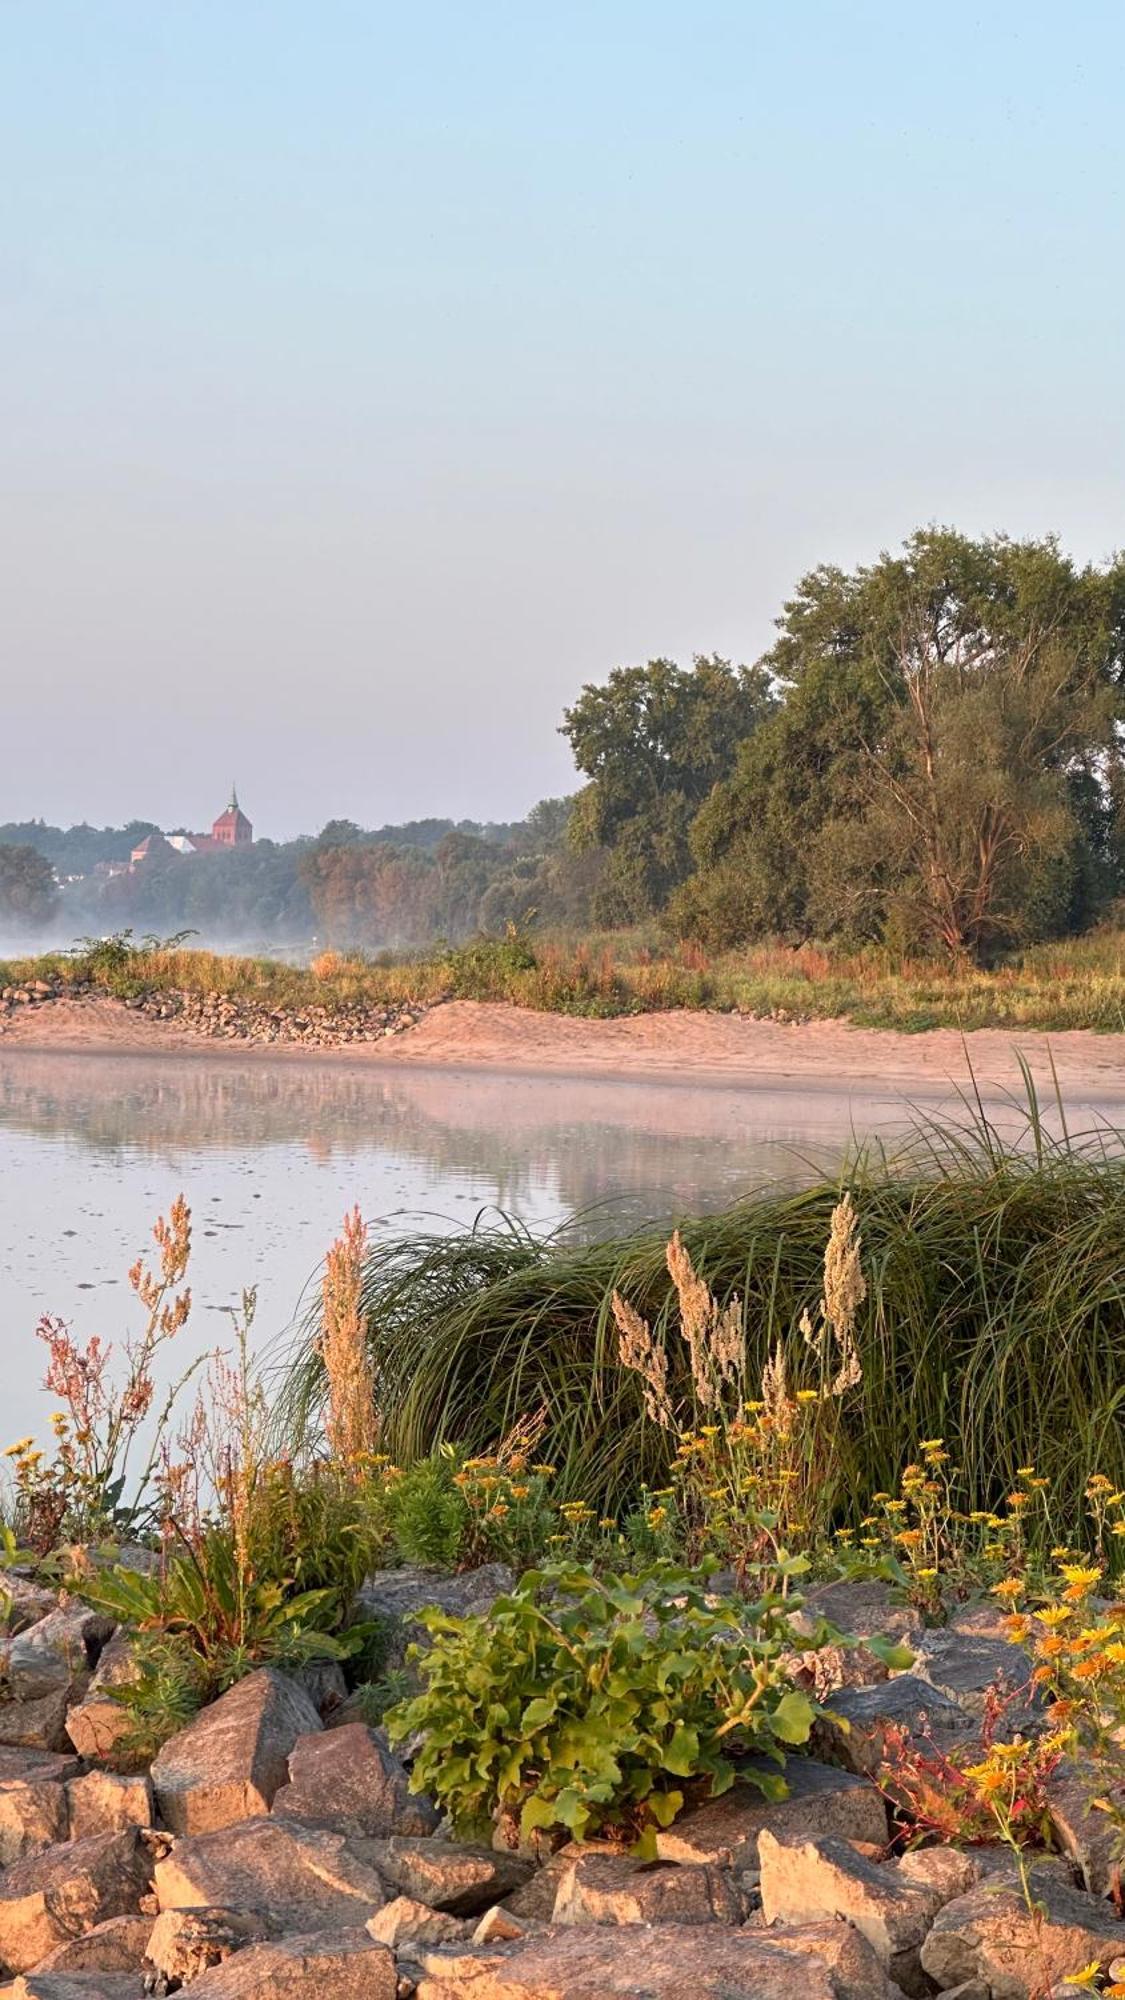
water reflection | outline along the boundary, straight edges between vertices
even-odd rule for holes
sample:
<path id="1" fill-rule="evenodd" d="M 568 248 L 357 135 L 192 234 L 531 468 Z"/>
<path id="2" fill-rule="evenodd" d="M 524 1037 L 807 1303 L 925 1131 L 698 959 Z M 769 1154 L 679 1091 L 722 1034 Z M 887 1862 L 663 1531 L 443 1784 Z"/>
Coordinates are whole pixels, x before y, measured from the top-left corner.
<path id="1" fill-rule="evenodd" d="M 78 1333 L 118 1339 L 129 1302 L 124 1278 L 154 1216 L 182 1187 L 195 1215 L 193 1346 L 212 1344 L 228 1331 L 223 1316 L 249 1282 L 260 1287 L 259 1333 L 268 1340 L 286 1326 L 346 1207 L 357 1201 L 376 1227 L 403 1227 L 419 1213 L 464 1223 L 493 1203 L 536 1225 L 556 1224 L 580 1211 L 587 1231 L 724 1205 L 764 1178 L 803 1179 L 818 1166 L 833 1166 L 853 1137 L 899 1139 L 914 1116 L 898 1092 L 763 1084 L 741 1089 L 610 1080 L 213 1057 L 92 1056 L 12 1051 L 0 1056 L 0 1337 L 10 1428 L 37 1422 L 35 1321 L 47 1309 L 71 1318 Z M 1020 1123 L 1010 1105 L 995 1115 L 1013 1133 Z"/>

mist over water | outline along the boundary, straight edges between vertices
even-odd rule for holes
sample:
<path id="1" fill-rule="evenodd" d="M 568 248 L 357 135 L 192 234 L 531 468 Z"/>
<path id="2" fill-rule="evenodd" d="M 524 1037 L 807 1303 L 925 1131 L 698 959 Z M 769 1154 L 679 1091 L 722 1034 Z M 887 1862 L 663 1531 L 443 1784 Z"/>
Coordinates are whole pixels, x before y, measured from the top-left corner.
<path id="1" fill-rule="evenodd" d="M 601 1233 L 727 1205 L 763 1179 L 800 1181 L 835 1165 L 857 1140 L 899 1144 L 914 1122 L 910 1105 L 894 1090 L 765 1085 L 741 1089 L 433 1069 L 404 1070 L 303 1060 L 283 1064 L 206 1055 L 153 1057 L 4 1051 L 0 1044 L 0 1313 L 7 1428 L 15 1435 L 40 1429 L 49 1413 L 34 1325 L 45 1311 L 63 1315 L 81 1341 L 96 1333 L 117 1344 L 137 1319 L 125 1272 L 149 1241 L 151 1223 L 182 1189 L 194 1212 L 193 1313 L 170 1374 L 195 1352 L 230 1342 L 229 1312 L 247 1285 L 258 1286 L 257 1346 L 282 1340 L 317 1279 L 321 1259 L 346 1210 L 358 1202 L 374 1231 L 466 1227 L 483 1210 L 502 1208 L 532 1225 Z M 993 1107 L 997 1123 L 1015 1138 L 1022 1123 L 1011 1102 Z"/>

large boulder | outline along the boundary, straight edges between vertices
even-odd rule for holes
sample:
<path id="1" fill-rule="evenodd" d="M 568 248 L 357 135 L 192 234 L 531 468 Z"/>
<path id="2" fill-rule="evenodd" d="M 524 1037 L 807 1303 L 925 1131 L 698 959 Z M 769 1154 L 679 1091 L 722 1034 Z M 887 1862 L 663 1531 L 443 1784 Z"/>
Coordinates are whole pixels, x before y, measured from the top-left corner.
<path id="1" fill-rule="evenodd" d="M 1125 1929 L 1110 1907 L 1074 1887 L 1058 1864 L 1035 1865 L 1030 1874 L 1031 1898 L 1037 1908 L 1030 1908 L 1013 1866 L 1003 1874 L 997 1871 L 966 1895 L 948 1902 L 938 1913 L 921 1949 L 921 1967 L 940 1989 L 949 1989 L 967 1981 L 980 1980 L 994 2000 L 1026 2000 L 1045 1994 L 1080 1969 L 1095 1963 L 1105 1971 L 1125 1950 Z"/>
<path id="2" fill-rule="evenodd" d="M 702 1949 L 700 1929 L 691 1925 L 638 1926 L 625 1940 L 614 1929 L 565 1927 L 510 1944 L 462 1948 L 455 1945 L 416 1952 L 419 1969 L 415 2000 L 611 2000 L 776 2000 L 844 2000 L 845 1990 L 828 1960 L 809 1953 L 797 1966 L 792 1950 L 777 1949 L 768 1933 L 710 1927 Z"/>
<path id="3" fill-rule="evenodd" d="M 68 1695 L 77 1678 L 87 1676 L 95 1667 L 103 1649 L 114 1630 L 113 1621 L 83 1605 L 70 1603 L 57 1607 L 13 1638 L 6 1652 L 5 1677 L 11 1699 L 23 1703 L 35 1702 L 61 1691 Z"/>
<path id="4" fill-rule="evenodd" d="M 112 1916 L 138 1913 L 141 1899 L 151 1887 L 151 1864 L 135 1833 L 120 1833 L 55 1847 L 40 1855 L 18 1862 L 0 1876 L 0 1965 L 11 1972 L 29 1972 L 60 1944 L 79 1936 Z"/>
<path id="5" fill-rule="evenodd" d="M 656 1837 L 657 1855 L 664 1860 L 697 1865 L 724 1865 L 740 1870 L 757 1867 L 759 1837 L 764 1828 L 781 1835 L 800 1834 L 830 1835 L 882 1845 L 888 1840 L 887 1812 L 882 1796 L 870 1782 L 844 1770 L 795 1756 L 788 1760 L 783 1773 L 789 1796 L 779 1801 L 769 1801 L 753 1784 L 742 1780 L 719 1796 L 684 1811 Z M 776 1765 L 762 1763 L 761 1770 L 775 1783 L 779 1775 Z"/>
<path id="6" fill-rule="evenodd" d="M 419 1611 L 433 1606 L 455 1617 L 487 1612 L 497 1598 L 513 1589 L 514 1573 L 504 1564 L 486 1564 L 474 1570 L 451 1576 L 411 1566 L 375 1572 L 365 1581 L 356 1598 L 356 1612 L 363 1619 L 378 1621 L 383 1630 L 386 1646 L 385 1666 L 393 1669 L 404 1665 L 409 1644 L 426 1642 L 429 1636 L 418 1620 Z"/>
<path id="7" fill-rule="evenodd" d="M 261 1914 L 275 1930 L 317 1930 L 360 1926 L 389 1900 L 383 1881 L 372 1862 L 356 1854 L 342 1834 L 262 1817 L 178 1841 L 169 1854 L 157 1862 L 154 1876 L 160 1910 L 230 1907 Z"/>
<path id="8" fill-rule="evenodd" d="M 553 1914 L 555 1925 L 688 1923 L 739 1923 L 748 1912 L 728 1871 L 714 1866 L 646 1865 L 633 1856 L 593 1852 L 575 1857 L 559 1882 Z"/>
<path id="9" fill-rule="evenodd" d="M 272 1810 L 275 1816 L 372 1836 L 432 1834 L 438 1823 L 438 1813 L 427 1799 L 410 1794 L 408 1773 L 400 1761 L 362 1722 L 298 1738 L 288 1758 L 289 1780 L 274 1795 Z"/>
<path id="10" fill-rule="evenodd" d="M 394 1955 L 362 1930 L 321 1934 L 290 1935 L 273 1942 L 253 1944 L 195 1980 L 190 1989 L 192 2000 L 297 2000 L 297 1995 L 317 2000 L 395 2000 L 398 1986 Z"/>
<path id="11" fill-rule="evenodd" d="M 320 1719 L 308 1695 L 277 1670 L 265 1668 L 248 1675 L 164 1744 L 150 1771 L 159 1814 L 172 1831 L 183 1836 L 207 1833 L 268 1812 L 278 1788 L 288 1780 L 288 1758 L 300 1736 L 321 1731 Z"/>
<path id="12" fill-rule="evenodd" d="M 472 1916 L 522 1887 L 531 1873 L 531 1863 L 516 1855 L 482 1846 L 432 1839 L 395 1838 L 354 1840 L 351 1845 L 396 1891 L 456 1916 Z"/>
<path id="13" fill-rule="evenodd" d="M 853 1925 L 871 1946 L 885 1972 L 909 1993 L 925 1993 L 927 1989 L 919 1967 L 919 1949 L 943 1900 L 939 1887 L 901 1878 L 893 1864 L 877 1864 L 858 1853 L 848 1842 L 833 1838 L 780 1840 L 766 1830 L 760 1839 L 761 1897 L 764 1922 L 801 1925 L 841 1919 Z"/>

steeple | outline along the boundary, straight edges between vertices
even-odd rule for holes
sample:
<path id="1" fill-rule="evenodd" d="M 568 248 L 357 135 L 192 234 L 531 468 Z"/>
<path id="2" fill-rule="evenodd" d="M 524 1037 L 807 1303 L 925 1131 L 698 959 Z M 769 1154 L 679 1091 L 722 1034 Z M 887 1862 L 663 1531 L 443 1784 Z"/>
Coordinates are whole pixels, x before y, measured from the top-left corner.
<path id="1" fill-rule="evenodd" d="M 233 811 L 240 811 L 235 782 L 232 780 L 231 794 L 229 803 L 228 810 Z"/>

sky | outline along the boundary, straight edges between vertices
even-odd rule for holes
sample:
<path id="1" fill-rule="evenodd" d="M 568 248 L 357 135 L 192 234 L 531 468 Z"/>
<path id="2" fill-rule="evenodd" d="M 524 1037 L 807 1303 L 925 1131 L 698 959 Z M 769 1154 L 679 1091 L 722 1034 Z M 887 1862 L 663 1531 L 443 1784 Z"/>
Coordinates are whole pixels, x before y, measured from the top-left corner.
<path id="1" fill-rule="evenodd" d="M 817 562 L 863 562 L 928 520 L 1022 535 L 1054 530 L 1078 559 L 1103 560 L 1125 539 L 1125 11 L 1116 0 L 948 0 L 941 8 L 840 0 L 551 0 L 0 0 L 0 817 L 207 825 L 235 779 L 257 831 L 281 839 L 340 815 L 370 826 L 429 814 L 504 820 L 577 782 L 557 724 L 581 684 L 651 656 L 756 658 L 793 584 Z"/>

